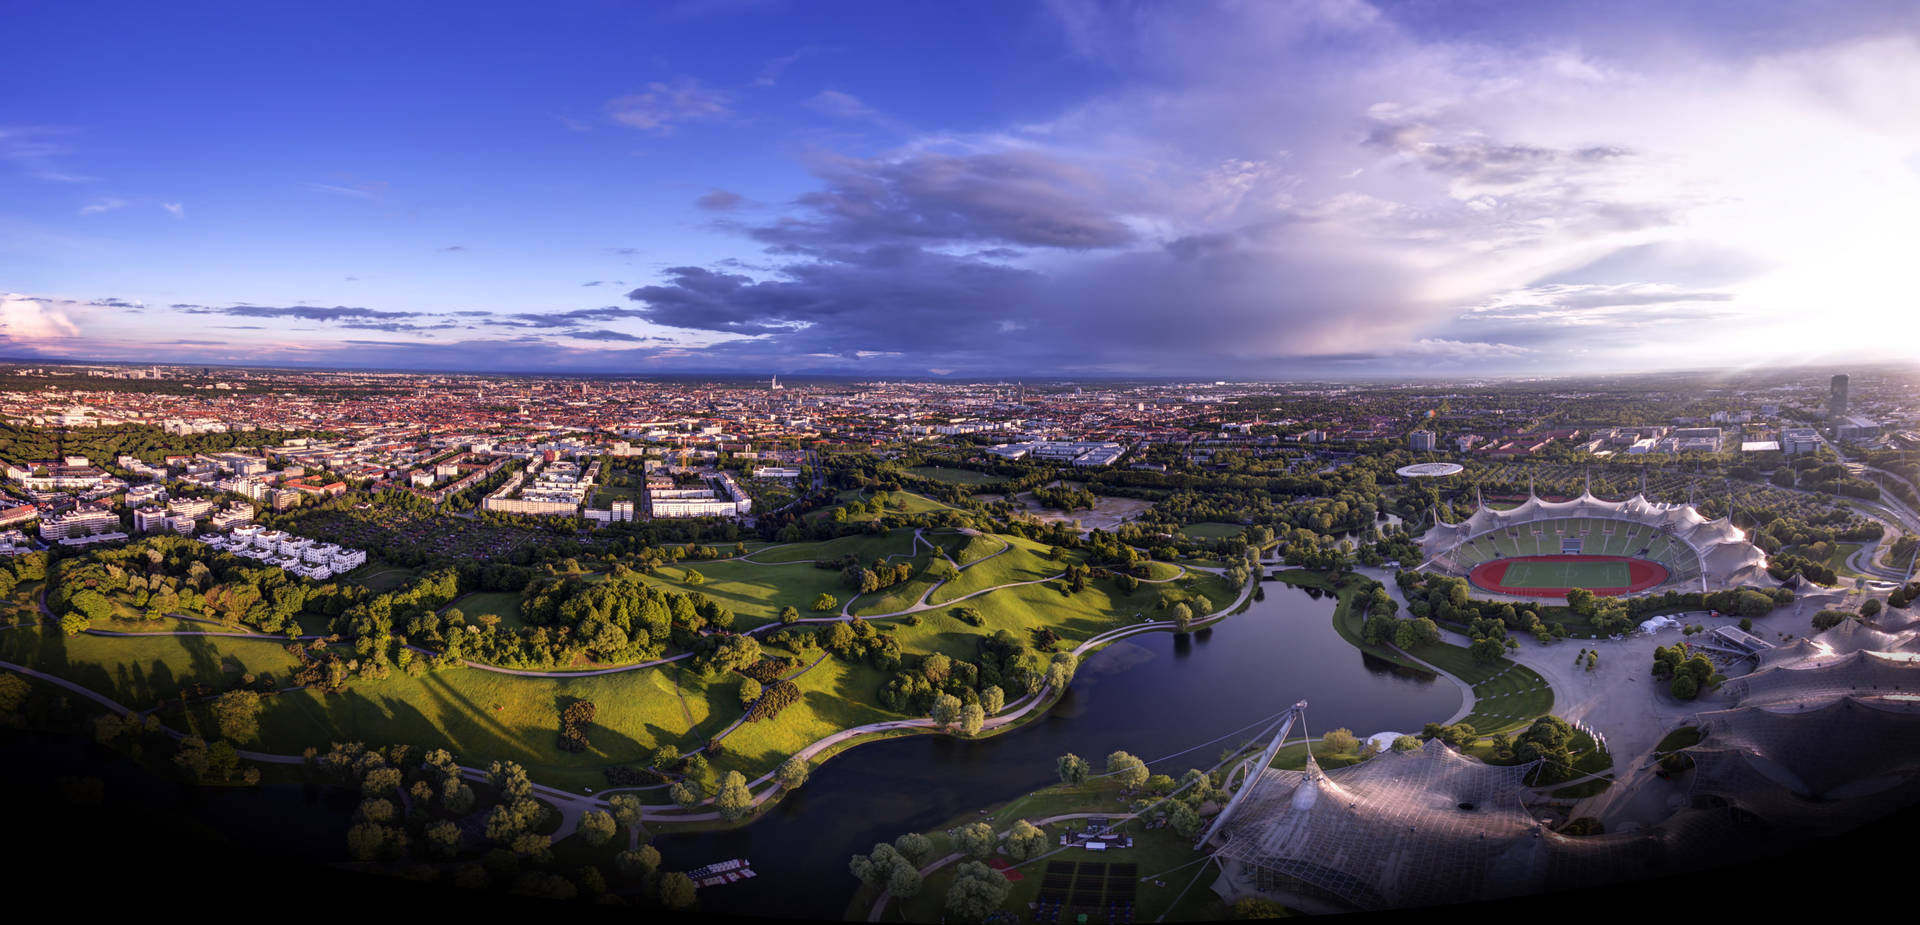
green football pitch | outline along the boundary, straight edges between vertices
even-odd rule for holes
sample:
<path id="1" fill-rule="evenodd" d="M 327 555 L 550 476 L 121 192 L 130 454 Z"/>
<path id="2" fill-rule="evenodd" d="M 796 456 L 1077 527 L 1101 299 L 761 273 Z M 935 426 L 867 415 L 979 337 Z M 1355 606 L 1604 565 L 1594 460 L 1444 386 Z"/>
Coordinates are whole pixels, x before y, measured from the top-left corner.
<path id="1" fill-rule="evenodd" d="M 1537 561 L 1510 562 L 1500 584 L 1510 588 L 1577 588 L 1596 589 L 1629 587 L 1632 583 L 1627 561 L 1579 561 L 1561 562 Z"/>

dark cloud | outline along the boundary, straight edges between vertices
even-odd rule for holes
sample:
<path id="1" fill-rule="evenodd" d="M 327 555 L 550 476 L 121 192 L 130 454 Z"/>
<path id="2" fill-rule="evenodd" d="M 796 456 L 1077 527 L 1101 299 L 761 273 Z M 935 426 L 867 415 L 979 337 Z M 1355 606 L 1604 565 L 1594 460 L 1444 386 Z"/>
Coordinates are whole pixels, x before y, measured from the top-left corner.
<path id="1" fill-rule="evenodd" d="M 597 281 L 591 281 L 580 284 L 584 287 L 596 287 L 602 285 L 603 281 L 595 280 Z"/>
<path id="2" fill-rule="evenodd" d="M 730 211 L 739 207 L 744 201 L 744 197 L 736 193 L 721 189 L 715 189 L 697 198 L 695 203 L 699 208 L 711 211 Z"/>
<path id="3" fill-rule="evenodd" d="M 565 332 L 565 336 L 587 340 L 637 342 L 663 340 L 659 338 L 639 336 L 623 332 L 605 329 L 577 330 Z"/>
<path id="4" fill-rule="evenodd" d="M 604 306 L 595 308 L 579 309 L 563 312 L 535 313 L 516 313 L 499 317 L 486 323 L 504 326 L 515 326 L 545 328 L 570 328 L 589 322 L 603 322 L 631 318 L 644 317 L 647 313 L 641 309 L 618 306 Z"/>
<path id="5" fill-rule="evenodd" d="M 463 245 L 452 245 L 438 249 L 442 252 L 464 252 L 469 249 Z"/>
<path id="6" fill-rule="evenodd" d="M 754 239 L 797 252 L 826 247 L 894 242 L 997 244 L 1082 250 L 1120 246 L 1133 241 L 1134 233 L 1104 208 L 1111 192 L 1097 173 L 1036 151 L 1007 152 L 961 156 L 927 153 L 891 160 L 835 159 L 815 169 L 826 186 L 795 200 L 805 213 L 746 230 Z"/>
<path id="7" fill-rule="evenodd" d="M 353 329 L 374 330 L 390 333 L 420 333 L 451 328 L 458 326 L 450 322 L 426 325 L 405 322 L 387 321 L 348 321 L 340 323 L 340 327 Z"/>

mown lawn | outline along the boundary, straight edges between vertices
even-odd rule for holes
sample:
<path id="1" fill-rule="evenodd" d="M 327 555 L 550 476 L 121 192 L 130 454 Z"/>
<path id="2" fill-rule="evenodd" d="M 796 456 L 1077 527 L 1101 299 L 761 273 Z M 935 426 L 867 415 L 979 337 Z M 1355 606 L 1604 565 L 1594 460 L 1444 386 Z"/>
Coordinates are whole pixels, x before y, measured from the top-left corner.
<path id="1" fill-rule="evenodd" d="M 340 577 L 341 581 L 362 586 L 377 593 L 393 590 L 414 582 L 420 573 L 419 569 L 397 566 L 370 558 L 367 563 Z"/>
<path id="2" fill-rule="evenodd" d="M 1194 538 L 1213 539 L 1233 537 L 1241 535 L 1246 529 L 1244 525 L 1219 522 L 1200 522 L 1179 527 L 1178 533 Z"/>
<path id="3" fill-rule="evenodd" d="M 1000 482 L 1001 478 L 971 470 L 934 466 L 911 467 L 907 471 L 917 476 L 951 484 L 971 486 L 981 486 Z"/>
<path id="4" fill-rule="evenodd" d="M 473 592 L 457 599 L 449 606 L 460 611 L 469 623 L 475 623 L 481 615 L 492 614 L 500 618 L 500 627 L 514 629 L 527 626 L 521 616 L 522 592 Z"/>
<path id="5" fill-rule="evenodd" d="M 762 563 L 788 563 L 840 558 L 852 554 L 865 563 L 877 557 L 909 553 L 913 544 L 913 530 L 909 528 L 897 528 L 879 536 L 871 536 L 863 533 L 839 537 L 829 540 L 774 546 L 752 554 L 751 561 Z"/>
<path id="6" fill-rule="evenodd" d="M 285 649 L 285 641 L 198 636 L 103 637 L 86 635 L 66 636 L 54 626 L 21 627 L 0 633 L 0 659 L 69 679 L 135 710 L 146 709 L 165 699 L 177 698 L 185 685 L 198 682 L 221 691 L 239 685 L 244 675 L 270 676 L 280 683 L 289 683 L 299 664 Z"/>
<path id="7" fill-rule="evenodd" d="M 643 761 L 659 744 L 670 743 L 685 751 L 702 744 L 740 714 L 736 684 L 707 680 L 673 665 L 590 677 L 522 677 L 468 668 L 433 672 L 416 679 L 396 670 L 387 680 L 355 680 L 344 693 L 331 694 L 309 689 L 273 697 L 261 716 L 261 750 L 296 754 L 309 745 L 325 751 L 330 742 L 362 741 L 371 745 L 400 743 L 447 749 L 471 765 L 499 759 L 520 762 L 538 782 L 575 790 L 607 786 L 601 769 L 610 764 Z M 570 753 L 557 748 L 559 711 L 576 698 L 595 702 L 597 709 L 586 752 Z"/>
<path id="8" fill-rule="evenodd" d="M 827 593 L 844 602 L 852 592 L 842 584 L 839 570 L 820 569 L 806 564 L 766 565 L 744 560 L 711 560 L 662 566 L 656 575 L 640 575 L 642 580 L 667 590 L 681 593 L 699 592 L 736 614 L 735 630 L 741 630 L 776 621 L 780 609 L 792 605 L 804 615 L 812 616 L 811 605 L 818 594 Z M 688 569 L 699 573 L 705 579 L 699 584 L 689 584 L 685 579 Z"/>

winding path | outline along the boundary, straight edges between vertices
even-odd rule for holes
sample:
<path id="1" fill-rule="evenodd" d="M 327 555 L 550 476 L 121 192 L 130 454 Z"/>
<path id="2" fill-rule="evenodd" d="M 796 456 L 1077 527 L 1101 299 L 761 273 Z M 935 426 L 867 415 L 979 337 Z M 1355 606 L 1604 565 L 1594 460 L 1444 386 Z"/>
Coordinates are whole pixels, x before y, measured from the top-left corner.
<path id="1" fill-rule="evenodd" d="M 834 732 L 798 750 L 794 756 L 808 761 L 831 748 L 872 735 L 941 732 L 945 729 L 928 717 L 865 724 Z M 617 793 L 646 791 L 652 788 L 612 788 L 591 796 L 575 794 L 534 783 L 533 790 L 560 813 L 560 824 L 553 836 L 556 840 L 571 834 L 587 811 L 609 809 L 606 798 Z M 1051 701 L 1052 685 L 1045 684 L 1006 707 L 1002 713 L 986 720 L 981 732 L 1001 729 L 1018 723 Z M 1172 620 L 1151 620 L 1116 627 L 1090 637 L 1070 651 L 1076 659 L 1106 644 L 1131 635 L 1176 628 Z M 65 679 L 1 660 L 0 667 L 42 679 L 79 694 L 123 715 L 134 711 L 101 694 Z M 587 676 L 636 670 L 686 658 L 685 654 L 634 665 L 581 672 L 529 671 L 466 662 L 470 667 L 510 674 L 543 677 Z M 642 805 L 642 822 L 694 822 L 722 820 L 719 811 L 690 813 L 673 804 Z M 1245 604 L 1258 586 L 1259 576 L 1256 570 L 1233 601 L 1204 617 L 1190 621 L 1189 630 L 1214 625 Z M 290 641 L 289 637 L 263 634 L 211 632 L 126 633 L 90 631 L 98 635 L 129 637 L 156 635 L 214 636 Z M 748 782 L 749 789 L 760 788 L 753 796 L 752 805 L 758 807 L 778 793 L 781 787 L 774 780 L 777 769 Z M 279 764 L 305 764 L 306 757 L 239 751 L 242 759 Z M 994 590 L 1055 580 L 1057 576 L 1000 585 L 938 605 L 942 607 Z M 1174 581 L 1191 571 L 1222 574 L 1226 569 L 1183 565 L 1181 575 L 1151 581 L 1162 583 Z M 488 778 L 484 770 L 461 766 L 462 775 L 479 781 Z M 875 616 L 882 619 L 903 616 L 933 607 L 916 605 L 901 612 Z M 841 617 L 810 618 L 801 622 L 834 622 Z M 792 677 L 806 673 L 825 659 L 824 655 Z M 163 726 L 175 740 L 187 734 Z M 781 625 L 774 623 L 748 630 L 749 634 Z M 436 655 L 432 650 L 411 646 L 415 650 Z M 40 608 L 46 613 L 43 597 Z"/>

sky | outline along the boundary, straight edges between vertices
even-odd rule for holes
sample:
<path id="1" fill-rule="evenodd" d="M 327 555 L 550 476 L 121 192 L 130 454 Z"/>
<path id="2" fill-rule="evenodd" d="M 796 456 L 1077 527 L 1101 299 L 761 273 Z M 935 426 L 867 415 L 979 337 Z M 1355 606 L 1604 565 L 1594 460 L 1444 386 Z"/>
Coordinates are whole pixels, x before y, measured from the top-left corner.
<path id="1" fill-rule="evenodd" d="M 1920 13 L 1912 3 L 1639 2 L 1052 2 L 264 3 L 27 3 L 8 4 L 9 63 L 0 76 L 0 356 L 173 363 L 629 374 L 697 372 L 926 376 L 1299 378 L 1546 374 L 1912 359 L 1920 324 L 1910 270 L 1920 249 Z"/>

